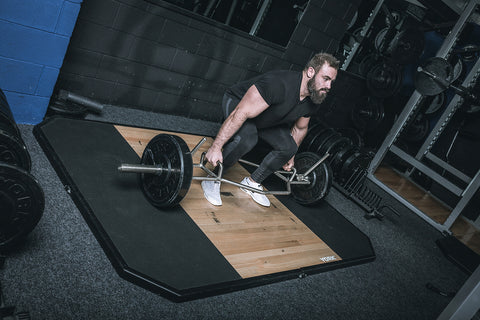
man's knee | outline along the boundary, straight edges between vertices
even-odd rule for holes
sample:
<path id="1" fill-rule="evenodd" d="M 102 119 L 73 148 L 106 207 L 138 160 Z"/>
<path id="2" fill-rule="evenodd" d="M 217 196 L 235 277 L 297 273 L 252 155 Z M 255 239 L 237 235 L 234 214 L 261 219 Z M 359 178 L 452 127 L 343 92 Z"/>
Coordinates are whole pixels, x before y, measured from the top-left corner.
<path id="1" fill-rule="evenodd" d="M 258 141 L 258 136 L 255 134 L 249 134 L 247 135 L 239 136 L 235 137 L 235 139 L 239 139 L 237 148 L 244 150 L 247 152 L 253 149 L 256 145 Z"/>

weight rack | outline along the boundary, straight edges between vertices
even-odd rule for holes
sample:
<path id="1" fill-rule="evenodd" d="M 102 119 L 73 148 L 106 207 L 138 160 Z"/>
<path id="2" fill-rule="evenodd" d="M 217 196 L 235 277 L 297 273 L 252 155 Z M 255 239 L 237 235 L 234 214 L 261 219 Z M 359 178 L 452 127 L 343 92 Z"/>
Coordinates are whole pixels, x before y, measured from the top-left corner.
<path id="1" fill-rule="evenodd" d="M 388 209 L 399 217 L 399 213 L 395 209 L 388 205 L 382 204 L 383 198 L 369 187 L 367 183 L 367 169 L 356 167 L 350 177 L 345 182 L 333 180 L 332 185 L 348 198 L 352 200 L 364 210 L 366 211 L 365 218 L 368 219 L 376 218 L 382 221 L 385 216 L 382 212 L 386 209 Z"/>
<path id="2" fill-rule="evenodd" d="M 397 119 L 389 133 L 376 153 L 367 170 L 367 178 L 376 184 L 403 204 L 426 221 L 440 231 L 450 233 L 450 228 L 479 188 L 480 184 L 480 170 L 472 177 L 467 176 L 438 157 L 431 153 L 431 149 L 456 111 L 464 101 L 457 93 L 443 112 L 435 126 L 415 156 L 411 156 L 395 145 L 395 143 L 402 132 L 408 125 L 424 98 L 419 92 L 415 90 L 406 104 L 402 112 Z M 376 178 L 374 174 L 385 156 L 390 151 L 413 167 L 444 187 L 454 194 L 460 197 L 460 199 L 445 222 L 442 224 L 435 221 L 408 201 L 392 190 L 381 181 Z M 471 15 L 475 12 L 480 0 L 471 0 L 467 5 L 437 52 L 436 56 L 447 60 L 452 50 Z M 460 187 L 435 171 L 421 160 L 428 159 L 467 184 L 465 188 Z M 467 88 L 474 84 L 480 73 L 480 58 L 476 62 L 461 84 Z"/>

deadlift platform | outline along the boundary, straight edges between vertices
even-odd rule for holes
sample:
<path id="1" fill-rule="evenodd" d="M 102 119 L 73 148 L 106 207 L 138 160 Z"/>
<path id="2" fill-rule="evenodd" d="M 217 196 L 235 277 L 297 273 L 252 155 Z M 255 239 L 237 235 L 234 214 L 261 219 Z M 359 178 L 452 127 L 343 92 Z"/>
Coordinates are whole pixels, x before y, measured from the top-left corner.
<path id="1" fill-rule="evenodd" d="M 34 134 L 81 213 L 119 275 L 125 279 L 177 302 L 200 298 L 285 280 L 325 271 L 373 261 L 375 254 L 368 237 L 360 231 L 326 202 L 314 207 L 303 207 L 288 196 L 269 196 L 272 204 L 269 208 L 259 206 L 246 194 L 236 187 L 226 184 L 222 186 L 223 206 L 216 207 L 205 201 L 199 181 L 193 180 L 187 195 L 177 207 L 166 210 L 158 210 L 146 200 L 138 186 L 136 174 L 126 174 L 116 170 L 121 163 L 138 163 L 147 142 L 162 130 L 127 126 L 95 121 L 53 117 L 34 127 Z M 238 164 L 224 174 L 227 179 L 239 181 L 248 174 L 247 169 Z M 192 149 L 202 137 L 193 133 L 167 132 L 182 137 Z M 284 190 L 284 183 L 271 178 L 264 185 L 271 190 Z M 212 140 L 210 137 L 195 154 L 194 163 L 198 162 L 201 152 L 206 151 Z M 194 176 L 199 174 L 200 169 L 194 168 Z"/>

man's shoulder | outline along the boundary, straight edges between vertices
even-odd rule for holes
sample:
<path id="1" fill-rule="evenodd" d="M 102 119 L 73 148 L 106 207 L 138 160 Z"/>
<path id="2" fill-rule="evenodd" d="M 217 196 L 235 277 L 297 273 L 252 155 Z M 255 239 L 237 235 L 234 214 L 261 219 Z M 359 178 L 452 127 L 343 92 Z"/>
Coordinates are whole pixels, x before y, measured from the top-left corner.
<path id="1" fill-rule="evenodd" d="M 300 71 L 288 70 L 281 69 L 277 69 L 275 70 L 271 70 L 264 73 L 264 75 L 271 76 L 289 77 L 293 77 L 301 75 L 301 73 Z"/>

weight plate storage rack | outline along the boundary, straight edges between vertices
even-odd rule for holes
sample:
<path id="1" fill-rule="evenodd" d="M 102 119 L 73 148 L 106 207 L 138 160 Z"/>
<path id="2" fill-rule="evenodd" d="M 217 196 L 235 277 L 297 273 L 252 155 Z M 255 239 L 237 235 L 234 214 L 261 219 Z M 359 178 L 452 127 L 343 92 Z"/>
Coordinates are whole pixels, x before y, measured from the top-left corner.
<path id="1" fill-rule="evenodd" d="M 419 91 L 415 90 L 409 99 L 368 167 L 367 177 L 372 181 L 438 230 L 449 234 L 452 225 L 475 194 L 480 185 L 480 170 L 472 177 L 470 177 L 432 153 L 432 148 L 457 110 L 461 107 L 464 101 L 463 97 L 457 92 L 441 114 L 437 122 L 428 135 L 415 155 L 411 155 L 401 149 L 398 145 L 398 138 L 415 116 L 425 97 Z M 411 166 L 436 182 L 458 197 L 459 200 L 444 223 L 440 223 L 434 220 L 379 180 L 374 174 L 384 158 L 388 153 L 392 153 Z M 468 2 L 455 24 L 437 52 L 436 57 L 443 59 L 448 59 L 470 17 L 480 4 L 480 0 L 473 0 Z M 480 59 L 477 60 L 462 82 L 461 87 L 468 88 L 475 84 L 480 72 Z M 449 179 L 435 171 L 430 163 L 440 167 L 456 179 Z M 454 181 L 460 180 L 467 184 L 465 188 L 460 187 Z"/>

